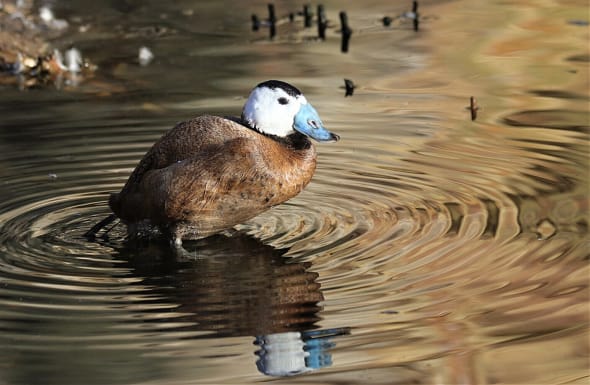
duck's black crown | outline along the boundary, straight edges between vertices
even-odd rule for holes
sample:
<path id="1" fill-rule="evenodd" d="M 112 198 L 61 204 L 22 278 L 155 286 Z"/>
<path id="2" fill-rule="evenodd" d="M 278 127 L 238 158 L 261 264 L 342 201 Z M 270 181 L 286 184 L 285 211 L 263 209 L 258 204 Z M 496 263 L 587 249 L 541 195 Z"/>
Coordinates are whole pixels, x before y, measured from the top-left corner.
<path id="1" fill-rule="evenodd" d="M 257 89 L 259 87 L 267 87 L 271 89 L 274 89 L 279 88 L 283 90 L 289 95 L 294 97 L 298 96 L 302 94 L 300 90 L 293 86 L 285 82 L 277 80 L 268 80 L 257 85 Z"/>

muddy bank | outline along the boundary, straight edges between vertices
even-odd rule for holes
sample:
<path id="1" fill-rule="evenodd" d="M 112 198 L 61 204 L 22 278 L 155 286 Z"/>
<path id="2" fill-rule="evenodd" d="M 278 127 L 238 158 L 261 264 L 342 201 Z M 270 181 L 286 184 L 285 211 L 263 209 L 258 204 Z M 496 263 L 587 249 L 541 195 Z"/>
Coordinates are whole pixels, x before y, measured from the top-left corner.
<path id="1" fill-rule="evenodd" d="M 27 88 L 43 86 L 48 84 L 59 85 L 75 76 L 93 71 L 92 65 L 84 59 L 79 51 L 72 47 L 62 52 L 51 44 L 51 40 L 60 36 L 68 30 L 69 24 L 66 20 L 56 18 L 50 8 L 46 7 L 34 8 L 31 3 L 20 1 L 16 3 L 0 2 L 0 84 L 9 85 L 17 84 L 21 88 Z"/>

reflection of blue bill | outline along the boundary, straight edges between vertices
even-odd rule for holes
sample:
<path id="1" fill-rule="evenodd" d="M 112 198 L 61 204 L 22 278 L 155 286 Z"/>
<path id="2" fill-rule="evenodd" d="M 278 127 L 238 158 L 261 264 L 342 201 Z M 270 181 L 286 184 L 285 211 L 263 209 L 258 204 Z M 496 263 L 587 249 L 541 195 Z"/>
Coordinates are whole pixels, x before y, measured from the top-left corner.
<path id="1" fill-rule="evenodd" d="M 296 332 L 284 332 L 258 336 L 255 343 L 261 347 L 256 353 L 259 357 L 257 365 L 259 371 L 269 376 L 290 376 L 330 366 L 332 365 L 332 357 L 330 351 L 335 345 L 331 338 L 350 333 L 348 328 L 331 329 Z"/>

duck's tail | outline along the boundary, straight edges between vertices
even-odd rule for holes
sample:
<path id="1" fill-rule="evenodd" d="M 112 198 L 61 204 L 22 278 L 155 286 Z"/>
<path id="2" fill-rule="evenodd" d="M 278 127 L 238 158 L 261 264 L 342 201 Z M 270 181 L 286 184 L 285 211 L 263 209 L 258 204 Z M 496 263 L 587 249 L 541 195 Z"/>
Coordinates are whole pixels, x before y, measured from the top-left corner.
<path id="1" fill-rule="evenodd" d="M 96 224 L 86 232 L 84 233 L 84 237 L 91 241 L 95 241 L 97 236 L 98 232 L 112 223 L 117 220 L 117 216 L 115 214 L 111 214 L 106 217 Z M 105 231 L 102 237 L 103 238 L 107 237 L 105 236 L 116 226 L 112 226 Z"/>

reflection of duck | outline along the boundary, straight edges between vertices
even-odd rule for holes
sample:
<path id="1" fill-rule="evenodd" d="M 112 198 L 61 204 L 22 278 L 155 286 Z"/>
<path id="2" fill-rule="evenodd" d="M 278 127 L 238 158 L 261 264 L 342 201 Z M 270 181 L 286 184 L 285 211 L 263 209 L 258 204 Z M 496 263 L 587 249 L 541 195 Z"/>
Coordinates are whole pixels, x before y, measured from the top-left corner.
<path id="1" fill-rule="evenodd" d="M 318 302 L 323 300 L 317 273 L 308 271 L 311 263 L 290 263 L 282 256 L 287 250 L 273 248 L 252 237 L 239 232 L 230 237 L 218 235 L 196 241 L 185 245 L 196 258 L 190 260 L 176 258 L 173 250 L 153 244 L 148 248 L 131 247 L 120 251 L 121 255 L 129 261 L 135 275 L 142 278 L 141 285 L 153 288 L 155 297 L 163 301 L 161 308 L 169 308 L 171 304 L 175 305 L 175 317 L 169 320 L 185 330 L 206 331 L 215 332 L 214 336 L 205 334 L 204 338 L 239 336 L 253 336 L 259 346 L 257 367 L 263 372 L 272 375 L 290 375 L 331 365 L 329 349 L 333 346 L 332 337 L 347 333 L 347 329 L 317 330 L 316 322 L 320 320 Z M 150 312 L 160 307 L 152 303 Z M 162 323 L 162 318 L 156 317 L 158 324 Z"/>
<path id="2" fill-rule="evenodd" d="M 256 353 L 258 357 L 257 366 L 260 372 L 272 376 L 290 376 L 315 370 L 333 365 L 330 351 L 335 345 L 331 338 L 349 333 L 349 327 L 299 332 L 290 332 L 276 333 L 258 336 L 255 343 L 261 347 Z"/>
<path id="3" fill-rule="evenodd" d="M 309 182 L 315 170 L 316 152 L 308 137 L 321 141 L 337 141 L 339 137 L 325 129 L 316 111 L 298 89 L 284 82 L 273 80 L 260 83 L 251 93 L 244 107 L 241 118 L 225 118 L 205 115 L 179 124 L 154 144 L 135 169 L 120 193 L 111 195 L 109 202 L 112 211 L 135 231 L 140 224 L 156 225 L 178 244 L 184 239 L 198 239 L 225 230 L 297 195 Z"/>
<path id="4" fill-rule="evenodd" d="M 141 285 L 150 285 L 168 302 L 178 303 L 178 312 L 188 314 L 185 318 L 176 318 L 175 321 L 187 321 L 200 330 L 211 331 L 220 336 L 235 336 L 254 335 L 311 329 L 319 318 L 317 314 L 321 309 L 317 303 L 323 300 L 317 273 L 308 271 L 310 263 L 287 263 L 288 259 L 282 257 L 287 249 L 276 249 L 250 236 L 238 232 L 229 237 L 218 235 L 188 243 L 184 247 L 195 257 L 190 259 L 176 257 L 173 251 L 159 244 L 150 243 L 150 248 L 132 247 L 121 252 L 133 267 L 134 275 L 145 277 Z"/>

